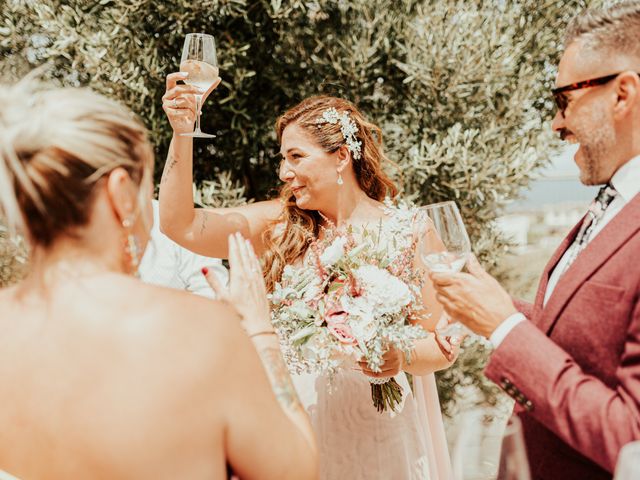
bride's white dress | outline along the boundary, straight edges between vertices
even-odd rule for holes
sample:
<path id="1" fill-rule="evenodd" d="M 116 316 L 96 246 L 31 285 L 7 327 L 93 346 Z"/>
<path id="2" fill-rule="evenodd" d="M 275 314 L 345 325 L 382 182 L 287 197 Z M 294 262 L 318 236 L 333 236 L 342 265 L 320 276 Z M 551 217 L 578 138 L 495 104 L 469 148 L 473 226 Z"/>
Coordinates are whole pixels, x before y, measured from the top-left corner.
<path id="1" fill-rule="evenodd" d="M 320 455 L 320 479 L 328 480 L 450 480 L 449 460 L 433 375 L 414 379 L 415 397 L 411 391 L 406 375 L 402 373 L 395 377 L 403 389 L 403 400 L 396 412 L 386 411 L 380 414 L 372 404 L 369 382 L 361 372 L 344 370 L 336 374 L 330 386 L 327 377 L 313 374 L 293 375 L 293 381 L 302 402 L 309 413 L 316 436 Z M 427 404 L 424 394 L 425 382 L 430 385 L 431 404 Z"/>
<path id="2" fill-rule="evenodd" d="M 329 382 L 328 377 L 318 374 L 305 374 L 291 375 L 301 401 L 309 413 L 316 436 L 320 455 L 320 479 L 328 480 L 451 480 L 450 463 L 436 388 L 434 374 L 421 377 L 413 377 L 413 392 L 404 372 L 394 377 L 403 389 L 403 399 L 396 412 L 389 410 L 380 414 L 373 405 L 369 381 L 362 372 L 355 368 L 342 370 Z M 384 229 L 395 242 L 411 240 L 411 214 L 406 210 L 392 208 L 387 210 L 388 218 L 384 223 Z"/>

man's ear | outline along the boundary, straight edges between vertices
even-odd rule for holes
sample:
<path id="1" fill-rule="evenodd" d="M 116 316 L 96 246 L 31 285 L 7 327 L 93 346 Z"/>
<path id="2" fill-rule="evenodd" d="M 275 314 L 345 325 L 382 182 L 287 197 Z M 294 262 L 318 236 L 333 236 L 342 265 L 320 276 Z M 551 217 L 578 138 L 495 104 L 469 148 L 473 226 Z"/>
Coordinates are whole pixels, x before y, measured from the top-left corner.
<path id="1" fill-rule="evenodd" d="M 336 164 L 336 168 L 338 172 L 342 172 L 348 165 L 351 160 L 351 153 L 346 145 L 342 145 L 337 151 Z"/>
<path id="2" fill-rule="evenodd" d="M 614 110 L 614 115 L 620 117 L 628 115 L 631 110 L 638 108 L 636 104 L 640 101 L 640 80 L 637 73 L 631 72 L 625 72 L 620 74 L 616 83 L 616 89 L 617 101 Z"/>
<path id="3" fill-rule="evenodd" d="M 118 167 L 109 173 L 106 186 L 107 190 L 107 194 L 114 213 L 119 223 L 123 223 L 131 221 L 135 213 L 136 201 L 136 189 L 132 180 L 129 174 L 124 168 Z"/>

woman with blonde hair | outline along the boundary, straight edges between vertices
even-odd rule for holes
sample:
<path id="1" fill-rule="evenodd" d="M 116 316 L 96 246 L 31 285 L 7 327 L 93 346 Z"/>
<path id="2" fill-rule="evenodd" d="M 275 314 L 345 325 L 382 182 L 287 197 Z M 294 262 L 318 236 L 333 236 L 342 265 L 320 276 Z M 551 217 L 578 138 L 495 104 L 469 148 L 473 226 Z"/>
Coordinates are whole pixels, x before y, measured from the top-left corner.
<path id="1" fill-rule="evenodd" d="M 227 479 L 228 465 L 243 479 L 314 479 L 317 475 L 315 447 L 309 422 L 295 395 L 278 349 L 262 332 L 269 321 L 263 279 L 255 271 L 257 260 L 244 240 L 238 237 L 230 238 L 231 287 L 226 299 L 235 302 L 239 314 L 227 305 L 182 292 L 144 284 L 133 276 L 148 239 L 151 220 L 153 154 L 144 127 L 128 109 L 86 89 L 46 89 L 25 81 L 0 89 L 0 207 L 7 222 L 26 236 L 31 247 L 29 275 L 20 283 L 0 293 L 0 469 L 23 479 Z"/>
<path id="2" fill-rule="evenodd" d="M 284 113 L 275 124 L 282 158 L 278 175 L 283 183 L 279 198 L 236 208 L 216 209 L 194 209 L 192 198 L 192 139 L 179 134 L 192 131 L 195 107 L 193 88 L 177 83 L 185 78 L 181 72 L 168 75 L 163 104 L 174 133 L 160 188 L 161 229 L 176 242 L 200 254 L 225 258 L 228 253 L 225 238 L 231 232 L 240 232 L 249 239 L 263 260 L 263 273 L 271 292 L 287 267 L 294 267 L 306 261 L 310 245 L 330 230 L 351 227 L 355 230 L 367 225 L 381 225 L 385 236 L 399 244 L 412 244 L 412 224 L 400 224 L 398 210 L 383 204 L 384 198 L 395 196 L 398 190 L 382 168 L 387 161 L 383 152 L 381 130 L 367 120 L 353 103 L 327 95 L 308 98 Z M 337 375 L 331 394 L 325 376 L 313 374 L 294 376 L 294 383 L 311 417 L 319 446 L 321 478 L 449 480 L 450 472 L 448 455 L 433 372 L 451 366 L 457 348 L 432 334 L 415 342 L 410 363 L 405 360 L 403 353 L 393 348 L 387 351 L 381 373 L 361 364 L 362 371 L 343 369 Z M 403 388 L 404 394 L 398 411 L 379 413 L 372 404 L 368 377 L 394 378 Z M 427 277 L 421 298 L 431 315 L 421 319 L 420 324 L 432 333 L 442 312 Z M 414 390 L 409 386 L 406 373 L 414 375 Z"/>

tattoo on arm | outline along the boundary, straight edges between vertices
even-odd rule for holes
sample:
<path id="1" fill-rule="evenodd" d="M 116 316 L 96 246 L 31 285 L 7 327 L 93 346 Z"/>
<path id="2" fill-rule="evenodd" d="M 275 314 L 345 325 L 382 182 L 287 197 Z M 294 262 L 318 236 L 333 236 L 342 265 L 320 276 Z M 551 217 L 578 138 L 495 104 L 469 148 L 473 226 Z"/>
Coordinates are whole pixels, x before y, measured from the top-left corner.
<path id="1" fill-rule="evenodd" d="M 207 213 L 203 210 L 200 211 L 201 219 L 201 224 L 200 231 L 200 235 L 203 235 L 206 228 L 207 220 L 208 222 L 208 217 Z"/>
<path id="2" fill-rule="evenodd" d="M 171 171 L 175 166 L 178 163 L 176 158 L 171 154 L 170 155 L 165 166 L 161 180 L 161 183 L 164 183 Z"/>
<path id="3" fill-rule="evenodd" d="M 278 347 L 269 346 L 259 349 L 258 352 L 262 360 L 276 398 L 283 408 L 293 410 L 301 408 L 299 401 L 280 351 Z"/>

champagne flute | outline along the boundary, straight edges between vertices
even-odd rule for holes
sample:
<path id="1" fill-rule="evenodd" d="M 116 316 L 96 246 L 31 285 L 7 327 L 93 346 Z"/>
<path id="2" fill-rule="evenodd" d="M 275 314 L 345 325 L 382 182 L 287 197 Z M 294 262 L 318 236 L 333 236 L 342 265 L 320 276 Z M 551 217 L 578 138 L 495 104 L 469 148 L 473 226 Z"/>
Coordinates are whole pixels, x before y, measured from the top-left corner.
<path id="1" fill-rule="evenodd" d="M 617 463 L 614 476 L 614 480 L 631 480 L 640 478 L 640 441 L 635 441 L 627 444 L 621 449 Z"/>
<path id="2" fill-rule="evenodd" d="M 530 468 L 528 462 L 521 422 L 518 417 L 512 416 L 509 420 L 507 424 L 503 435 L 501 444 L 499 476 L 500 480 L 531 480 Z"/>
<path id="3" fill-rule="evenodd" d="M 205 133 L 201 131 L 200 122 L 203 94 L 218 80 L 219 72 L 216 53 L 216 49 L 214 37 L 208 34 L 196 33 L 191 33 L 186 36 L 183 48 L 180 67 L 180 71 L 189 73 L 184 82 L 197 88 L 200 93 L 195 95 L 196 99 L 196 126 L 194 131 L 190 133 L 181 133 L 182 136 L 205 138 L 214 138 L 215 135 Z"/>
<path id="4" fill-rule="evenodd" d="M 427 227 L 418 244 L 418 251 L 423 262 L 428 269 L 434 272 L 454 273 L 462 270 L 471 252 L 470 241 L 456 203 L 452 201 L 448 201 L 425 206 L 420 209 Z M 461 323 L 455 322 L 450 324 L 446 327 L 438 329 L 439 334 L 445 336 L 461 336 L 463 329 Z"/>
<path id="5" fill-rule="evenodd" d="M 485 411 L 472 411 L 463 416 L 460 430 L 452 451 L 452 460 L 454 480 L 494 480 L 498 478 L 502 480 L 531 480 L 520 420 L 516 417 L 509 418 L 505 426 L 505 417 L 497 411 L 491 410 L 487 416 Z"/>

